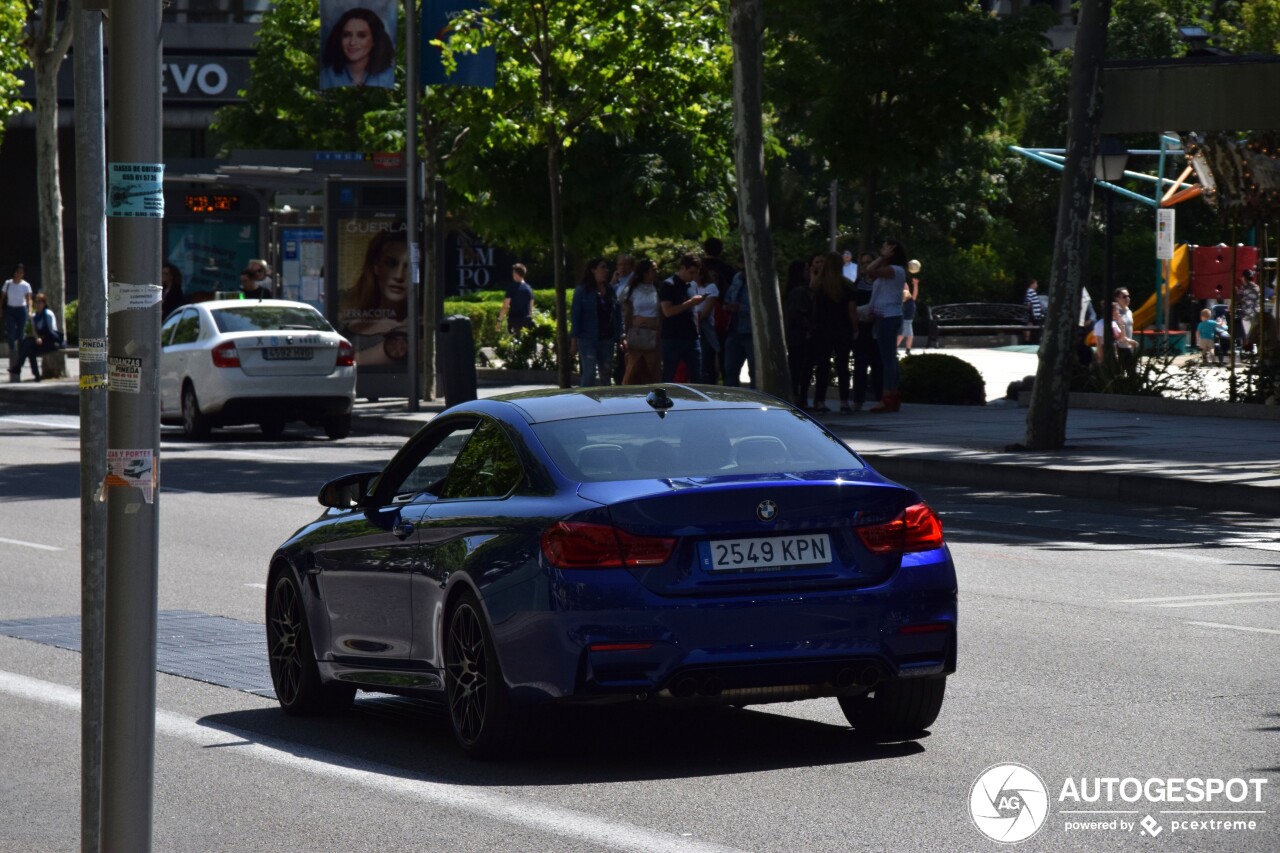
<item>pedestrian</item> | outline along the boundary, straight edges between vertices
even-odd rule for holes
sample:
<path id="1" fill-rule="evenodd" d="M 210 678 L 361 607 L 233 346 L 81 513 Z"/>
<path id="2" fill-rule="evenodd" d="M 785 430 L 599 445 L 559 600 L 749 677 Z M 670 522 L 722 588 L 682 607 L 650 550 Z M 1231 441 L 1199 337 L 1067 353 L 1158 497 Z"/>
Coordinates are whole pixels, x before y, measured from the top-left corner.
<path id="1" fill-rule="evenodd" d="M 813 411 L 817 414 L 830 411 L 825 403 L 833 361 L 835 365 L 840 414 L 849 414 L 853 411 L 849 403 L 850 383 L 849 363 L 853 346 L 854 328 L 857 321 L 854 283 L 843 277 L 841 257 L 833 252 L 814 255 L 810 265 L 810 287 L 814 304 L 815 323 L 812 338 L 812 354 L 814 369 Z"/>
<path id="2" fill-rule="evenodd" d="M 1206 366 L 1217 361 L 1215 353 L 1216 348 L 1218 324 L 1213 318 L 1210 308 L 1203 308 L 1200 313 L 1200 320 L 1196 329 L 1197 345 L 1202 355 L 1202 364 Z"/>
<path id="3" fill-rule="evenodd" d="M 865 271 L 874 257 L 871 252 L 860 254 L 858 266 L 859 270 L 854 293 L 857 320 L 853 353 L 853 409 L 860 412 L 868 399 L 879 400 L 882 393 L 883 372 L 881 360 L 874 333 L 875 322 L 872 316 L 870 304 L 874 288 L 874 280 L 867 276 Z"/>
<path id="4" fill-rule="evenodd" d="M 720 357 L 721 345 L 715 323 L 716 310 L 720 302 L 720 288 L 718 272 L 704 262 L 697 276 L 690 285 L 689 295 L 702 295 L 703 301 L 693 309 L 698 329 L 698 337 L 702 355 L 702 373 L 697 380 L 705 384 L 717 384 L 720 380 Z"/>
<path id="5" fill-rule="evenodd" d="M 622 337 L 622 321 L 615 293 L 608 283 L 609 273 L 607 262 L 598 258 L 589 262 L 579 283 L 574 289 L 570 311 L 570 338 L 571 352 L 578 355 L 581 368 L 580 386 L 584 387 L 611 385 L 611 364 L 615 345 Z"/>
<path id="6" fill-rule="evenodd" d="M 622 385 L 643 385 L 658 382 L 661 376 L 661 325 L 659 319 L 659 301 L 656 283 L 657 271 L 653 262 L 646 258 L 637 262 L 634 272 L 620 300 L 623 307 L 624 337 L 623 341 L 626 365 Z"/>
<path id="7" fill-rule="evenodd" d="M 701 353 L 693 310 L 705 299 L 699 295 L 689 295 L 690 286 L 701 267 L 699 259 L 690 253 L 680 257 L 677 271 L 665 279 L 659 289 L 659 302 L 662 321 L 662 381 L 669 382 L 674 380 L 678 366 L 683 362 L 691 382 L 701 375 Z"/>
<path id="8" fill-rule="evenodd" d="M 754 387 L 754 341 L 751 310 L 747 278 L 744 271 L 738 270 L 734 274 L 725 296 L 723 306 L 728 319 L 723 340 L 724 368 L 724 384 L 729 387 L 741 387 L 741 373 L 745 363 L 748 374 L 748 387 Z"/>
<path id="9" fill-rule="evenodd" d="M 610 280 L 620 318 L 623 314 L 622 299 L 623 292 L 633 276 L 636 264 L 634 256 L 627 253 L 619 253 L 616 258 L 614 270 Z M 625 374 L 625 352 L 620 339 L 614 351 L 611 376 L 614 384 L 622 385 Z"/>
<path id="10" fill-rule="evenodd" d="M 786 295 L 783 302 L 784 329 L 793 403 L 800 409 L 808 411 L 808 394 L 812 371 L 810 353 L 814 319 L 814 310 L 806 262 L 801 259 L 794 259 L 788 267 Z"/>
<path id="11" fill-rule="evenodd" d="M 512 283 L 509 287 L 499 312 L 498 325 L 500 329 L 505 325 L 508 334 L 516 335 L 522 331 L 533 327 L 532 313 L 534 304 L 534 296 L 532 288 L 525 279 L 528 270 L 523 263 L 517 263 L 512 266 Z"/>
<path id="12" fill-rule="evenodd" d="M 271 292 L 269 288 L 263 287 L 256 276 L 251 262 L 250 266 L 245 268 L 239 275 L 239 282 L 241 298 L 260 300 L 266 298 L 271 298 Z"/>
<path id="13" fill-rule="evenodd" d="M 1024 303 L 1028 311 L 1031 324 L 1038 327 L 1043 325 L 1044 319 L 1044 307 L 1038 292 L 1038 279 L 1031 278 L 1024 295 Z M 1024 338 L 1025 342 L 1039 341 L 1040 330 L 1026 332 Z"/>
<path id="14" fill-rule="evenodd" d="M 257 284 L 257 289 L 263 291 L 261 298 L 273 298 L 275 290 L 274 283 L 269 264 L 264 259 L 253 259 L 249 261 L 248 267 L 252 280 Z"/>
<path id="15" fill-rule="evenodd" d="M 42 381 L 40 357 L 62 348 L 65 344 L 64 338 L 58 327 L 55 315 L 48 307 L 44 293 L 36 293 L 33 297 L 33 308 L 29 324 L 30 334 L 24 337 L 20 354 L 19 373 L 23 362 L 29 361 L 35 382 Z"/>
<path id="16" fill-rule="evenodd" d="M 913 322 L 916 315 L 920 284 L 920 280 L 917 274 L 921 269 L 920 261 L 912 259 L 908 261 L 907 270 L 910 275 L 909 284 L 904 288 L 902 312 L 903 319 L 902 330 L 897 342 L 898 346 L 904 346 L 906 356 L 910 355 L 914 337 Z"/>
<path id="17" fill-rule="evenodd" d="M 1113 351 L 1118 348 L 1121 341 L 1125 340 L 1124 331 L 1121 321 L 1123 309 L 1117 300 L 1112 303 L 1112 315 L 1111 326 Z M 1106 353 L 1105 329 L 1103 320 L 1099 319 L 1095 325 L 1094 330 L 1096 349 L 1095 360 L 1100 364 L 1104 362 Z"/>
<path id="18" fill-rule="evenodd" d="M 1113 303 L 1120 308 L 1118 320 L 1121 330 L 1121 335 L 1115 342 L 1117 361 L 1124 375 L 1137 378 L 1137 343 L 1133 334 L 1134 319 L 1130 306 L 1131 298 L 1128 290 L 1124 288 L 1117 288 L 1113 294 Z"/>
<path id="19" fill-rule="evenodd" d="M 897 336 L 901 329 L 902 292 L 905 285 L 907 257 L 904 246 L 896 240 L 888 239 L 882 244 L 879 254 L 868 264 L 867 275 L 875 282 L 871 302 L 871 313 L 875 321 L 874 335 L 882 362 L 883 386 L 880 403 L 869 411 L 876 413 L 891 413 L 899 411 L 901 402 L 896 343 Z"/>
<path id="20" fill-rule="evenodd" d="M 858 265 L 853 260 L 853 253 L 850 249 L 845 249 L 842 254 L 842 275 L 851 282 L 857 282 L 859 276 L 858 269 Z"/>
<path id="21" fill-rule="evenodd" d="M 1235 295 L 1236 337 L 1240 344 L 1243 355 L 1253 355 L 1255 343 L 1254 329 L 1258 317 L 1261 294 L 1253 270 L 1245 270 L 1242 276 L 1242 282 L 1237 288 Z"/>
<path id="22" fill-rule="evenodd" d="M 2 290 L 4 309 L 4 322 L 5 336 L 9 350 L 9 382 L 19 382 L 21 346 L 32 306 L 32 287 L 25 279 L 25 266 L 20 263 L 15 266 L 12 277 L 4 283 Z"/>
<path id="23" fill-rule="evenodd" d="M 1098 316 L 1087 288 L 1082 286 L 1080 310 L 1078 316 L 1078 324 L 1076 346 L 1077 360 L 1084 367 L 1088 367 L 1093 360 L 1093 352 L 1088 343 L 1089 337 L 1098 319 Z"/>
<path id="24" fill-rule="evenodd" d="M 730 319 L 724 309 L 724 297 L 738 270 L 736 266 L 724 257 L 724 247 L 722 239 L 709 237 L 703 243 L 703 268 L 712 270 L 713 279 L 719 291 L 720 296 L 717 303 L 707 316 L 713 320 L 717 348 L 711 353 L 704 347 L 703 352 L 704 364 L 708 357 L 714 357 L 716 376 L 724 376 L 726 372 L 724 363 L 725 357 L 724 344 Z"/>
<path id="25" fill-rule="evenodd" d="M 162 298 L 162 317 L 166 317 L 174 311 L 188 303 L 182 287 L 183 276 L 178 267 L 171 263 L 164 263 L 161 270 Z"/>

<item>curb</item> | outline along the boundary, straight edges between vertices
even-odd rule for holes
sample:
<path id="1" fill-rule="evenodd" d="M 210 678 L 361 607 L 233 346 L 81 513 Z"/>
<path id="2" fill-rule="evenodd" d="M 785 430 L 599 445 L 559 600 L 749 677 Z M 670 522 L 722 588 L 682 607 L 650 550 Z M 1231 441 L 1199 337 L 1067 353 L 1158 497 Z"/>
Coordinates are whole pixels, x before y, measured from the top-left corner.
<path id="1" fill-rule="evenodd" d="M 1280 406 L 1274 406 L 1216 401 L 1199 401 L 1100 393 L 1070 392 L 1068 402 L 1068 409 L 1088 409 L 1126 412 L 1144 414 L 1280 421 Z M 1020 392 L 1017 401 L 1019 408 L 1029 408 L 1031 392 Z"/>

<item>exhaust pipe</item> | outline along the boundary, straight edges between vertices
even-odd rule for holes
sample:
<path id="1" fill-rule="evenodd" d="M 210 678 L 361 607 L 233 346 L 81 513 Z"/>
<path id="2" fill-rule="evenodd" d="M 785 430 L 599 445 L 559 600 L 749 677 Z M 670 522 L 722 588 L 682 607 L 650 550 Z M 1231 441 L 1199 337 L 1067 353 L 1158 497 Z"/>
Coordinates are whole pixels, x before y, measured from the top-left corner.
<path id="1" fill-rule="evenodd" d="M 862 686 L 873 686 L 881 680 L 882 676 L 881 671 L 879 666 L 873 664 L 866 667 L 860 672 L 858 683 Z"/>
<path id="2" fill-rule="evenodd" d="M 847 689 L 852 687 L 857 683 L 857 675 L 852 668 L 847 667 L 840 670 L 837 674 L 834 681 L 836 687 L 840 689 Z"/>
<path id="3" fill-rule="evenodd" d="M 717 696 L 723 691 L 723 679 L 717 676 L 710 676 L 703 681 L 699 688 L 699 693 L 706 696 Z"/>
<path id="4" fill-rule="evenodd" d="M 696 689 L 696 684 L 695 679 L 691 676 L 684 676 L 671 685 L 670 691 L 673 697 L 678 698 L 686 698 L 693 695 Z"/>

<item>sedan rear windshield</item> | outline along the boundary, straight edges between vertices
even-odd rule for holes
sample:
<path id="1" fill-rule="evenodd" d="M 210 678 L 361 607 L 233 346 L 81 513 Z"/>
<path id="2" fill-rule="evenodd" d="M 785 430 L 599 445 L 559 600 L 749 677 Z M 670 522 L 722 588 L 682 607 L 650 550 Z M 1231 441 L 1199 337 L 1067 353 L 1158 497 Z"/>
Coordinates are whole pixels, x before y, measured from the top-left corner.
<path id="1" fill-rule="evenodd" d="M 220 309 L 211 312 L 219 332 L 272 331 L 298 330 L 303 331 L 332 331 L 332 327 L 320 313 L 313 309 L 301 306 L 281 306 L 246 305 Z"/>
<path id="2" fill-rule="evenodd" d="M 719 477 L 862 470 L 863 465 L 846 446 L 797 413 L 779 408 L 679 410 L 660 418 L 657 413 L 625 414 L 546 422 L 531 427 L 555 463 L 569 478 L 582 482 L 620 480 Z"/>

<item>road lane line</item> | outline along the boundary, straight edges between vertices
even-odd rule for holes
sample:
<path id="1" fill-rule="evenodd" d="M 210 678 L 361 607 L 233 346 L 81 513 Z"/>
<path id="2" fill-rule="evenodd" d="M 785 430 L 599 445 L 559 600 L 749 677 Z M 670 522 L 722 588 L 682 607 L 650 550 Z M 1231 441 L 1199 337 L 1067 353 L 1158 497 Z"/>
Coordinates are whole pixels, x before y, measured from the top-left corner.
<path id="1" fill-rule="evenodd" d="M 1249 592 L 1245 593 L 1224 593 L 1145 598 L 1119 600 L 1118 603 L 1151 603 L 1184 601 L 1208 599 L 1221 599 L 1242 598 L 1277 595 L 1273 592 Z"/>
<path id="2" fill-rule="evenodd" d="M 257 589 L 264 590 L 266 589 L 266 583 L 247 583 L 243 586 Z"/>
<path id="3" fill-rule="evenodd" d="M 534 830 L 612 848 L 639 851 L 670 851 L 674 853 L 723 853 L 735 848 L 700 842 L 629 824 L 610 821 L 559 806 L 456 784 L 434 781 L 424 773 L 414 778 L 405 778 L 405 768 L 389 766 L 223 726 L 217 727 L 161 709 L 156 712 L 156 733 L 188 742 L 200 748 L 234 747 L 239 754 L 295 770 L 300 770 L 350 785 L 357 785 L 441 807 L 467 812 Z M 22 698 L 79 712 L 80 690 L 0 670 L 0 691 Z"/>
<path id="4" fill-rule="evenodd" d="M 1227 600 L 1205 600 L 1199 601 L 1158 604 L 1151 606 L 1162 608 L 1174 608 L 1191 607 L 1237 605 L 1273 602 L 1280 602 L 1280 596 L 1270 596 L 1272 597 L 1248 598 L 1242 598 Z"/>
<path id="5" fill-rule="evenodd" d="M 80 427 L 77 416 L 65 416 L 76 420 L 58 421 L 42 420 L 37 418 L 18 416 L 6 416 L 0 419 L 0 423 L 13 423 L 31 426 L 39 426 L 51 428 L 78 431 Z"/>
<path id="6" fill-rule="evenodd" d="M 1187 624 L 1208 627 L 1251 632 L 1280 635 L 1280 630 L 1245 626 L 1231 625 L 1227 624 L 1195 621 L 1188 621 Z"/>
<path id="7" fill-rule="evenodd" d="M 51 551 L 62 551 L 62 548 L 19 540 L 4 538 L 0 538 L 0 543 L 10 544 L 42 550 Z"/>

